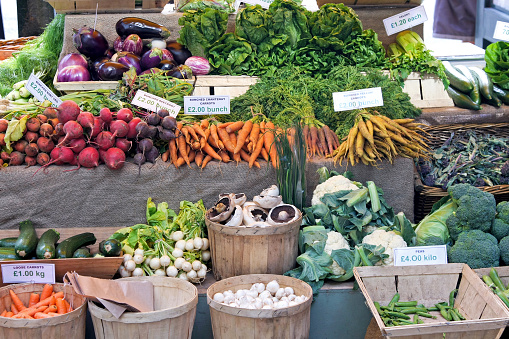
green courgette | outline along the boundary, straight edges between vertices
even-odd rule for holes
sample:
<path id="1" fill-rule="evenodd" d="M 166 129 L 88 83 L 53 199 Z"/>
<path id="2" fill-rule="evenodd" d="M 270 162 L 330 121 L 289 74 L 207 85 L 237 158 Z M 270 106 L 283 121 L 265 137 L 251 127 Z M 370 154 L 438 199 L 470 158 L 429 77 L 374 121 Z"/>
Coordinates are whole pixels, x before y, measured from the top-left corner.
<path id="1" fill-rule="evenodd" d="M 89 249 L 85 247 L 84 247 L 77 249 L 73 254 L 73 258 L 88 258 L 92 256 Z"/>
<path id="2" fill-rule="evenodd" d="M 16 254 L 21 258 L 28 258 L 36 248 L 38 241 L 36 232 L 31 221 L 27 220 L 20 223 L 19 228 L 20 233 L 14 246 Z"/>
<path id="3" fill-rule="evenodd" d="M 17 241 L 18 238 L 16 237 L 8 237 L 10 238 L 6 238 L 0 239 L 0 247 L 10 247 L 14 248 L 16 240 Z"/>
<path id="4" fill-rule="evenodd" d="M 50 229 L 42 234 L 37 245 L 36 250 L 36 255 L 38 259 L 51 259 L 55 258 L 56 254 L 56 244 L 60 237 L 59 233 L 53 229 Z"/>
<path id="5" fill-rule="evenodd" d="M 108 239 L 101 241 L 99 245 L 99 250 L 104 256 L 108 257 L 119 256 L 121 252 L 122 248 L 121 244 L 118 240 L 114 239 Z"/>
<path id="6" fill-rule="evenodd" d="M 454 103 L 457 107 L 469 109 L 474 110 L 480 110 L 481 106 L 473 101 L 472 100 L 468 95 L 461 92 L 456 89 L 452 86 L 450 85 L 447 89 L 447 93 L 452 99 Z"/>
<path id="7" fill-rule="evenodd" d="M 474 72 L 472 73 L 477 79 L 479 83 L 480 92 L 484 99 L 488 100 L 488 101 L 493 99 L 492 95 L 493 91 L 493 84 L 491 80 L 486 73 L 486 72 L 478 67 L 469 67 L 469 69 Z"/>
<path id="8" fill-rule="evenodd" d="M 503 89 L 499 87 L 494 85 L 493 88 L 493 92 L 504 104 L 508 105 L 509 103 L 509 91 Z"/>
<path id="9" fill-rule="evenodd" d="M 16 255 L 15 249 L 12 247 L 0 247 L 0 260 L 16 260 L 20 258 Z"/>
<path id="10" fill-rule="evenodd" d="M 473 101 L 480 106 L 481 102 L 481 96 L 480 92 L 479 83 L 477 79 L 474 75 L 472 70 L 470 70 L 467 66 L 463 65 L 460 65 L 456 66 L 457 70 L 463 74 L 473 85 L 473 89 L 470 91 L 469 95 L 472 100 Z"/>
<path id="11" fill-rule="evenodd" d="M 466 93 L 470 93 L 473 88 L 473 83 L 471 82 L 448 61 L 443 61 L 442 63 L 445 69 L 445 73 L 449 80 L 451 85 L 461 92 Z"/>
<path id="12" fill-rule="evenodd" d="M 85 232 L 71 237 L 66 239 L 59 243 L 56 249 L 56 258 L 71 258 L 76 250 L 81 247 L 91 245 L 96 242 L 96 238 L 93 233 Z"/>

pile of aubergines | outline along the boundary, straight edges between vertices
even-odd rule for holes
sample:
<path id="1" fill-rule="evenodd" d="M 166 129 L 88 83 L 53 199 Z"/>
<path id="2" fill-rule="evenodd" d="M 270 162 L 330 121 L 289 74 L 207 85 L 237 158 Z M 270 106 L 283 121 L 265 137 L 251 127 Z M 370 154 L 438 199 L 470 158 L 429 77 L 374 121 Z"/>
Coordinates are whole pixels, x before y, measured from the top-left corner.
<path id="1" fill-rule="evenodd" d="M 62 57 L 58 65 L 57 82 L 84 81 L 94 80 L 99 81 L 116 81 L 121 79 L 124 73 L 132 67 L 136 70 L 136 74 L 155 73 L 166 70 L 166 75 L 182 79 L 187 79 L 193 77 L 193 67 L 197 74 L 206 74 L 211 69 L 206 58 L 193 57 L 186 47 L 175 41 L 167 41 L 170 31 L 163 26 L 147 20 L 133 17 L 127 17 L 118 21 L 115 26 L 118 36 L 111 47 L 103 35 L 96 30 L 85 26 L 78 30 L 74 30 L 73 43 L 79 53 L 71 53 Z M 189 67 L 185 64 L 190 57 Z"/>

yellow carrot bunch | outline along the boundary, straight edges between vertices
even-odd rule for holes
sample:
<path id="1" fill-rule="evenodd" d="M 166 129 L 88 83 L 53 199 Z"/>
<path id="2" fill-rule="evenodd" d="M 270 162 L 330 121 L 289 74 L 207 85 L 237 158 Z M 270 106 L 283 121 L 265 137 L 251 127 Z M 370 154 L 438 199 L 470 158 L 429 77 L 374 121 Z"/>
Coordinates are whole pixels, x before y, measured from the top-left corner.
<path id="1" fill-rule="evenodd" d="M 425 142 L 426 138 L 417 132 L 424 132 L 421 127 L 423 124 L 415 123 L 413 119 L 391 119 L 383 115 L 375 114 L 369 114 L 366 110 L 357 116 L 355 123 L 348 135 L 339 148 L 334 151 L 333 155 L 335 164 L 339 161 L 340 165 L 345 158 L 352 166 L 360 162 L 366 165 L 372 165 L 376 166 L 379 160 L 386 159 L 390 162 L 397 156 L 412 158 L 429 157 L 430 151 L 428 146 Z"/>

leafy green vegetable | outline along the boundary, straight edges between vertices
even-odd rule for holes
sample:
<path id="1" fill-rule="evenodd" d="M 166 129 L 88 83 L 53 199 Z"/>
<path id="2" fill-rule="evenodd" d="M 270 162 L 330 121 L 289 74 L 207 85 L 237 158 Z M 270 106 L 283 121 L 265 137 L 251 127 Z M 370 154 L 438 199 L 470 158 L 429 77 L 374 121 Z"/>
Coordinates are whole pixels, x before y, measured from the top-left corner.
<path id="1" fill-rule="evenodd" d="M 190 10 L 185 12 L 178 22 L 182 27 L 179 33 L 180 37 L 176 40 L 187 47 L 191 53 L 195 56 L 207 57 L 210 46 L 222 36 L 226 31 L 228 20 L 228 13 L 212 8 L 206 8 L 202 10 Z"/>
<path id="2" fill-rule="evenodd" d="M 27 114 L 26 116 L 20 119 L 12 119 L 9 121 L 7 129 L 5 133 L 4 141 L 6 145 L 5 146 L 8 152 L 12 152 L 11 142 L 17 141 L 23 138 L 23 134 L 26 128 L 26 124 L 29 117 Z"/>
<path id="3" fill-rule="evenodd" d="M 345 63 L 349 65 L 354 65 L 358 67 L 364 66 L 368 67 L 385 69 L 388 65 L 385 55 L 385 50 L 382 44 L 378 39 L 377 33 L 371 29 L 362 31 L 362 33 L 356 36 L 343 47 L 342 54 L 344 55 Z"/>
<path id="4" fill-rule="evenodd" d="M 249 72 L 249 65 L 253 57 L 253 51 L 251 45 L 245 40 L 236 36 L 232 33 L 226 33 L 211 46 L 209 53 L 209 61 L 211 65 L 215 69 L 218 74 L 227 74 L 231 75 L 246 74 Z"/>
<path id="5" fill-rule="evenodd" d="M 180 12 L 185 12 L 191 10 L 203 10 L 207 8 L 211 8 L 229 13 L 234 12 L 234 1 L 230 0 L 185 0 L 183 1 L 179 1 L 177 10 Z"/>
<path id="6" fill-rule="evenodd" d="M 282 35 L 287 37 L 286 45 L 292 50 L 305 45 L 305 39 L 309 39 L 311 36 L 309 29 L 308 20 L 306 14 L 307 10 L 292 0 L 276 0 L 271 3 L 268 10 L 268 14 L 271 18 L 269 32 L 271 36 L 275 36 Z"/>
<path id="7" fill-rule="evenodd" d="M 236 17 L 235 32 L 237 36 L 246 40 L 256 45 L 261 45 L 269 36 L 268 18 L 267 11 L 259 5 L 252 5 L 246 4 L 245 8 L 240 9 Z"/>
<path id="8" fill-rule="evenodd" d="M 497 41 L 499 42 L 492 43 L 486 47 L 485 56 L 485 60 L 486 64 L 485 71 L 491 78 L 494 83 L 500 87 L 504 89 L 509 89 L 509 43 L 504 41 Z"/>

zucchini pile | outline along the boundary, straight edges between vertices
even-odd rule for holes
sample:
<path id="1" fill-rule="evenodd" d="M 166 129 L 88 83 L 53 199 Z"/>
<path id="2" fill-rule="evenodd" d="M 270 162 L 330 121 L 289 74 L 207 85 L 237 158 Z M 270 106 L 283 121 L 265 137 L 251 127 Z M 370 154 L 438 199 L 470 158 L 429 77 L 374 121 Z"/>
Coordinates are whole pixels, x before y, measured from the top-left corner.
<path id="1" fill-rule="evenodd" d="M 503 104 L 509 104 L 509 91 L 503 89 L 495 85 L 485 71 L 478 67 L 468 67 L 464 65 L 453 65 L 447 61 L 442 62 L 450 82 L 447 92 L 457 107 L 475 110 L 481 110 L 481 103 L 485 103 L 499 108 Z"/>
<path id="2" fill-rule="evenodd" d="M 87 232 L 81 233 L 70 237 L 60 242 L 60 233 L 53 229 L 48 229 L 38 238 L 33 224 L 29 219 L 18 224 L 20 233 L 18 237 L 4 238 L 0 240 L 0 260 L 40 259 L 45 259 L 84 258 L 88 258 L 93 256 L 87 246 L 95 244 L 97 240 L 93 233 Z M 120 242 L 114 239 L 108 239 L 103 241 L 99 245 L 100 252 L 93 257 L 119 256 L 121 252 L 121 246 Z"/>

